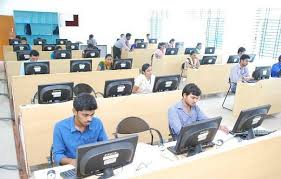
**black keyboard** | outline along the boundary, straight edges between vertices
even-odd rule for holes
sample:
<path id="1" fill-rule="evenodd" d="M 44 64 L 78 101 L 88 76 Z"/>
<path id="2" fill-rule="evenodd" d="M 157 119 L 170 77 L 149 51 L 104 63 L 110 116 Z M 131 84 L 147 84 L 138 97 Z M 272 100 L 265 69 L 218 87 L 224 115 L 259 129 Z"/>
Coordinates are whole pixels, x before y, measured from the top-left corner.
<path id="1" fill-rule="evenodd" d="M 262 130 L 255 129 L 257 130 L 253 130 L 254 135 L 258 137 L 261 136 L 267 135 L 276 131 Z M 247 130 L 246 132 L 238 133 L 231 133 L 234 135 L 238 137 L 241 137 L 243 139 L 247 137 L 248 133 Z"/>
<path id="2" fill-rule="evenodd" d="M 74 168 L 75 169 L 71 169 L 60 173 L 60 176 L 64 179 L 78 179 L 80 178 L 76 176 L 76 169 Z"/>
<path id="3" fill-rule="evenodd" d="M 187 148 L 183 149 L 185 150 L 180 151 L 180 153 L 177 152 L 175 146 L 171 146 L 166 148 L 168 149 L 168 150 L 177 155 L 185 153 L 190 149 Z M 202 146 L 203 149 L 210 147 L 212 147 L 216 144 L 212 142 L 206 142 L 208 143 L 203 143 Z"/>

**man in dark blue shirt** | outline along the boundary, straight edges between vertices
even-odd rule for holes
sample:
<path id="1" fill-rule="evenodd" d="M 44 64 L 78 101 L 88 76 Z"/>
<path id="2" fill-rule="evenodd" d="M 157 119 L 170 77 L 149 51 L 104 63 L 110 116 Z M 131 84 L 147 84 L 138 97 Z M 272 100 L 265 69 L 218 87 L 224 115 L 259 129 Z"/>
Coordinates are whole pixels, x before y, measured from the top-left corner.
<path id="1" fill-rule="evenodd" d="M 104 128 L 102 123 L 100 119 L 94 116 L 97 105 L 95 98 L 91 94 L 82 93 L 75 98 L 73 102 L 73 112 L 74 116 L 65 119 L 56 123 L 54 130 L 53 139 L 53 154 L 55 163 L 59 165 L 71 164 L 71 165 L 75 166 L 76 160 L 76 150 L 78 146 L 86 144 L 93 143 L 100 141 L 104 141 L 108 139 Z"/>
<path id="2" fill-rule="evenodd" d="M 274 64 L 271 69 L 271 77 L 281 77 L 281 54 L 278 59 L 278 63 Z"/>

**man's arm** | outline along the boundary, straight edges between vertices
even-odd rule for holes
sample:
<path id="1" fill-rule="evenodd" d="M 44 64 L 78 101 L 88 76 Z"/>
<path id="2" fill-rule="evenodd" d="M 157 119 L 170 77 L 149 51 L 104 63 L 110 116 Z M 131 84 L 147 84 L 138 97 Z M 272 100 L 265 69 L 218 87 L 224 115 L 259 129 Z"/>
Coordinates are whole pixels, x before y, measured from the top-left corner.
<path id="1" fill-rule="evenodd" d="M 178 115 L 175 107 L 174 106 L 170 108 L 169 107 L 168 114 L 168 119 L 169 125 L 172 130 L 173 133 L 177 135 L 179 135 L 180 131 L 182 127 L 182 125 L 180 119 Z"/>
<path id="2" fill-rule="evenodd" d="M 99 122 L 101 126 L 98 138 L 97 137 L 97 141 L 107 141 L 108 139 L 107 135 L 103 126 L 102 122 L 99 120 Z"/>
<path id="3" fill-rule="evenodd" d="M 237 73 L 237 71 L 235 67 L 234 66 L 231 70 L 230 77 L 230 81 L 233 83 L 237 83 L 239 79 L 239 77 Z"/>

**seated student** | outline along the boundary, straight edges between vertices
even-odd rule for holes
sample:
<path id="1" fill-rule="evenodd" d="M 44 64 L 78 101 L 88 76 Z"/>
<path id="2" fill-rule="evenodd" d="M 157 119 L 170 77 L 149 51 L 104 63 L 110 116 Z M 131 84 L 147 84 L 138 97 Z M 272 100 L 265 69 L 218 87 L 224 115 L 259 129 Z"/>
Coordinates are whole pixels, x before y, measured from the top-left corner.
<path id="1" fill-rule="evenodd" d="M 249 75 L 249 71 L 247 67 L 248 63 L 249 59 L 250 61 L 250 56 L 246 54 L 243 54 L 240 58 L 239 64 L 237 64 L 233 67 L 232 68 L 230 74 L 231 89 L 231 90 L 234 94 L 236 91 L 237 82 L 240 81 L 247 81 L 253 78 Z"/>
<path id="2" fill-rule="evenodd" d="M 149 43 L 150 38 L 150 34 L 148 34 L 150 33 L 146 34 L 146 37 L 145 42 Z"/>
<path id="3" fill-rule="evenodd" d="M 146 63 L 147 64 L 143 64 L 142 69 L 142 74 L 135 78 L 135 83 L 132 90 L 133 93 L 152 93 L 153 88 L 155 80 L 155 75 L 152 74 L 152 68 L 150 64 Z"/>
<path id="4" fill-rule="evenodd" d="M 97 46 L 97 43 L 95 39 L 94 40 L 94 36 L 95 35 L 91 34 L 90 33 L 89 38 L 87 41 L 87 44 L 92 44 L 93 46 Z"/>
<path id="5" fill-rule="evenodd" d="M 97 71 L 111 70 L 112 68 L 113 63 L 113 59 L 111 54 L 107 54 L 105 57 L 105 60 L 104 61 L 100 61 L 97 68 Z"/>
<path id="6" fill-rule="evenodd" d="M 55 50 L 62 50 L 62 47 L 61 46 L 57 46 L 56 45 Z M 54 50 L 51 54 L 51 59 L 55 59 L 54 52 Z"/>
<path id="7" fill-rule="evenodd" d="M 175 39 L 172 38 L 167 45 L 167 48 L 175 48 Z"/>
<path id="8" fill-rule="evenodd" d="M 97 47 L 92 44 L 88 44 L 86 49 L 84 50 L 88 50 L 99 49 Z"/>
<path id="9" fill-rule="evenodd" d="M 187 57 L 187 59 L 185 63 L 185 69 L 190 68 L 194 68 L 198 69 L 200 65 L 200 62 L 196 52 L 195 51 L 191 51 L 190 56 L 191 57 Z"/>
<path id="10" fill-rule="evenodd" d="M 201 52 L 202 47 L 202 43 L 197 43 L 196 47 L 195 48 L 195 52 L 198 54 L 202 53 Z"/>
<path id="11" fill-rule="evenodd" d="M 97 103 L 94 97 L 87 93 L 83 93 L 75 97 L 73 103 L 73 111 L 72 109 L 74 115 L 70 117 L 56 123 L 54 128 L 53 139 L 53 154 L 55 163 L 59 165 L 63 165 L 70 164 L 75 166 L 76 152 L 77 147 L 81 145 L 98 142 L 100 141 L 104 141 L 108 140 L 105 130 L 101 121 L 99 118 L 94 116 L 95 112 L 97 108 Z"/>
<path id="12" fill-rule="evenodd" d="M 271 71 L 271 77 L 281 77 L 281 54 L 278 59 L 278 63 L 276 63 L 272 66 Z"/>
<path id="13" fill-rule="evenodd" d="M 182 100 L 177 103 L 168 109 L 168 119 L 169 127 L 171 130 L 172 135 L 176 138 L 177 138 L 179 134 L 182 127 L 189 124 L 194 123 L 194 122 L 208 119 L 208 118 L 201 110 L 196 104 L 199 99 L 200 99 L 201 91 L 198 86 L 193 83 L 188 83 L 184 88 L 182 92 Z M 219 129 L 226 133 L 230 132 L 229 131 L 228 128 L 224 126 L 220 126 Z"/>
<path id="14" fill-rule="evenodd" d="M 27 43 L 27 41 L 26 37 L 21 37 L 20 41 L 21 39 L 20 44 L 27 44 L 28 45 L 30 50 L 32 49 L 32 46 L 31 45 Z"/>
<path id="15" fill-rule="evenodd" d="M 136 42 L 135 40 L 135 43 L 131 45 L 130 51 L 132 51 L 136 48 L 137 44 L 137 43 L 141 43 L 141 40 L 137 40 Z"/>
<path id="16" fill-rule="evenodd" d="M 116 58 L 120 59 L 121 57 L 121 53 L 122 49 L 129 50 L 130 50 L 129 46 L 129 42 L 131 38 L 132 35 L 129 33 L 127 33 L 126 36 L 121 38 L 117 41 L 115 43 L 113 47 L 113 58 L 116 59 Z"/>
<path id="17" fill-rule="evenodd" d="M 244 47 L 240 47 L 238 50 L 237 55 L 240 57 L 244 54 L 246 53 L 246 49 Z"/>
<path id="18" fill-rule="evenodd" d="M 157 50 L 156 50 L 153 55 L 156 59 L 160 59 L 165 55 L 166 47 L 165 49 L 166 45 L 166 44 L 162 42 L 163 43 L 159 43 L 158 46 Z"/>
<path id="19" fill-rule="evenodd" d="M 20 75 L 25 75 L 24 63 L 27 62 L 34 62 L 38 61 L 39 57 L 39 52 L 36 50 L 31 50 L 30 55 L 30 59 L 25 61 L 21 63 L 20 70 Z"/>

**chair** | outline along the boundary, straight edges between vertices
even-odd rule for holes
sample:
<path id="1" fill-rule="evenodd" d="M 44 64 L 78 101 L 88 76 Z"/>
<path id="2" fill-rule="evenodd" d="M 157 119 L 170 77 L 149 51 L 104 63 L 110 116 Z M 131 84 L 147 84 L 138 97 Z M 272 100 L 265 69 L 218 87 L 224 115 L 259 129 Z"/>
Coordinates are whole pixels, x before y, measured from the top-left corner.
<path id="1" fill-rule="evenodd" d="M 176 141 L 176 137 L 174 133 L 173 133 L 171 128 L 169 124 L 169 132 L 170 132 L 169 136 L 171 136 L 173 141 Z"/>
<path id="2" fill-rule="evenodd" d="M 138 133 L 142 132 L 149 131 L 151 136 L 151 145 L 153 145 L 153 138 L 154 140 L 153 132 L 151 131 L 155 131 L 157 133 L 160 140 L 160 144 L 162 144 L 164 143 L 163 138 L 160 132 L 156 129 L 150 127 L 147 122 L 142 119 L 138 117 L 128 117 L 124 119 L 117 125 L 116 132 L 114 135 L 117 139 L 118 138 L 118 134 L 131 134 Z"/>
<path id="3" fill-rule="evenodd" d="M 50 151 L 50 155 L 51 156 L 47 157 L 48 164 L 50 168 L 54 167 L 53 153 L 53 146 L 52 144 Z"/>
<path id="4" fill-rule="evenodd" d="M 231 93 L 233 93 L 231 91 L 231 87 L 232 81 L 231 83 L 230 77 L 228 82 L 229 84 L 229 88 L 222 104 L 222 106 L 223 108 L 231 111 L 233 110 L 224 106 L 227 96 Z"/>

